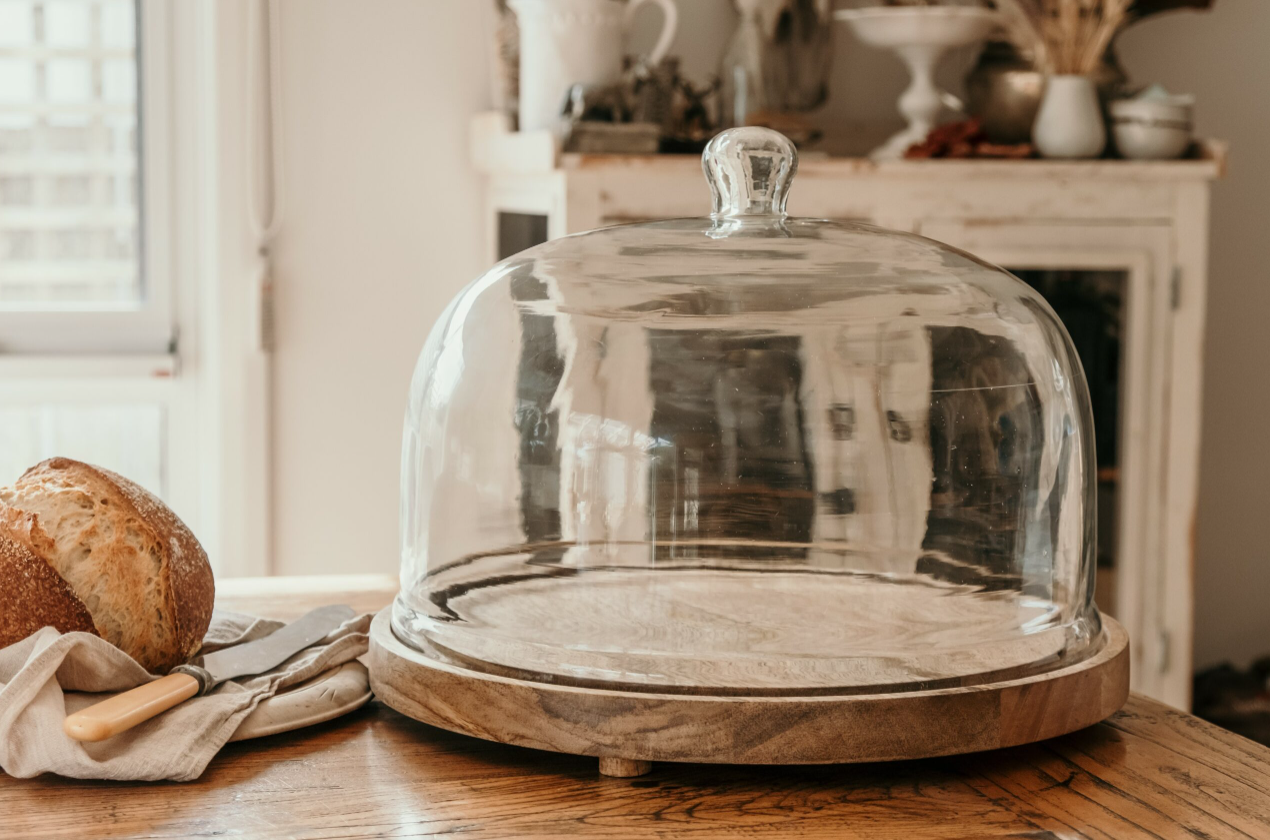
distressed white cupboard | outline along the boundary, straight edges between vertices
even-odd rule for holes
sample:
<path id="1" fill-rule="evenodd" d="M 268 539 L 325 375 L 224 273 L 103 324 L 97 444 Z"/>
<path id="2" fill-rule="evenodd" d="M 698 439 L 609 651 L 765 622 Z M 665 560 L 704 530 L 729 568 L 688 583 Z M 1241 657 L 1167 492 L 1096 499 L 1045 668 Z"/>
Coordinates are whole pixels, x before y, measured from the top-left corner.
<path id="1" fill-rule="evenodd" d="M 1099 569 L 1098 604 L 1127 627 L 1131 641 L 1133 690 L 1185 709 L 1190 703 L 1193 581 L 1193 535 L 1197 490 L 1210 185 L 1223 174 L 1224 148 L 1210 142 L 1195 159 L 1167 162 L 1089 161 L 903 161 L 876 163 L 863 159 L 803 156 L 789 203 L 792 215 L 858 220 L 915 232 L 961 247 L 1062 295 L 1063 282 L 1079 283 L 1115 301 L 1114 398 L 1114 464 L 1102 465 L 1105 431 L 1100 437 L 1100 553 L 1112 561 Z M 473 123 L 473 164 L 487 177 L 488 255 L 494 261 L 543 240 L 607 225 L 709 213 L 709 194 L 696 156 L 562 155 L 550 133 L 509 133 L 500 115 L 482 115 Z"/>

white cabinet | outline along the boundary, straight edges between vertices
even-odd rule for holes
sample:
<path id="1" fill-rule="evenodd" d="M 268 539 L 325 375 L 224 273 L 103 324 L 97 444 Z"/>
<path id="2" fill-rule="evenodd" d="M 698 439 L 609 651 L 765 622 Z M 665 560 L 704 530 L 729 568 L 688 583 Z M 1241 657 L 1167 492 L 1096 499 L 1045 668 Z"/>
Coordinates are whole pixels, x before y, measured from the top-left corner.
<path id="1" fill-rule="evenodd" d="M 1010 269 L 1046 294 L 1073 334 L 1092 383 L 1099 436 L 1100 556 L 1098 603 L 1126 626 L 1132 639 L 1132 688 L 1184 709 L 1189 705 L 1191 671 L 1193 527 L 1196 505 L 1210 183 L 1222 174 L 1223 148 L 1208 143 L 1198 159 L 1172 162 L 900 161 L 878 164 L 865 160 L 804 156 L 790 197 L 790 214 L 865 221 L 931 236 Z M 549 135 L 506 133 L 500 116 L 487 115 L 474 123 L 473 158 L 487 179 L 491 261 L 547 238 L 618 223 L 709 213 L 709 194 L 695 156 L 561 156 Z"/>

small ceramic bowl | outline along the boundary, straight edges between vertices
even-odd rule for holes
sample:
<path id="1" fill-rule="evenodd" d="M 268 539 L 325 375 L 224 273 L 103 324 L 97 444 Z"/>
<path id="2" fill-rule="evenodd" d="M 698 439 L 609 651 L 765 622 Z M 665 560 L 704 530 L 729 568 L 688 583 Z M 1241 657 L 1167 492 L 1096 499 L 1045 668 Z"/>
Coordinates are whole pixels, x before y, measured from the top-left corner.
<path id="1" fill-rule="evenodd" d="M 1192 107 L 1189 99 L 1177 97 L 1169 99 L 1128 99 L 1110 103 L 1110 114 L 1117 150 L 1125 158 L 1141 160 L 1161 160 L 1174 159 L 1183 155 L 1191 145 L 1193 132 Z"/>

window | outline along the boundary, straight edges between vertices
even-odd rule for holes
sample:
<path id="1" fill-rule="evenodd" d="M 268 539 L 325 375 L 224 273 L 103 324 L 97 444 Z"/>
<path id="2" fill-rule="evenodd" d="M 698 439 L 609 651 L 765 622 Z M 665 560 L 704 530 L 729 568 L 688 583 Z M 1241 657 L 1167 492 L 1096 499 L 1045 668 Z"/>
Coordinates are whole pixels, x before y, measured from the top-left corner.
<path id="1" fill-rule="evenodd" d="M 0 304 L 9 309 L 134 305 L 143 295 L 139 251 L 137 25 L 133 0 L 3 0 L 0 4 L 0 220 Z"/>
<path id="2" fill-rule="evenodd" d="M 12 481 L 26 467 L 53 454 L 74 457 L 114 469 L 170 500 L 167 443 L 181 390 L 174 386 L 172 283 L 163 222 L 173 178 L 166 168 L 172 156 L 166 123 L 171 117 L 166 64 L 168 23 L 165 4 L 125 0 L 0 0 L 0 362 L 0 484 Z"/>
<path id="3" fill-rule="evenodd" d="M 88 461 L 126 475 L 166 500 L 201 539 L 218 574 L 262 574 L 268 572 L 268 359 L 254 339 L 260 256 L 247 233 L 248 154 L 247 15 L 262 5 L 200 0 L 0 0 L 0 484 L 10 483 L 28 466 L 56 454 Z"/>
<path id="4" fill-rule="evenodd" d="M 171 143 L 166 118 L 171 114 L 166 65 L 166 5 L 130 0 L 0 0 L 0 353 L 166 352 L 173 338 L 167 220 L 172 179 L 166 169 Z"/>

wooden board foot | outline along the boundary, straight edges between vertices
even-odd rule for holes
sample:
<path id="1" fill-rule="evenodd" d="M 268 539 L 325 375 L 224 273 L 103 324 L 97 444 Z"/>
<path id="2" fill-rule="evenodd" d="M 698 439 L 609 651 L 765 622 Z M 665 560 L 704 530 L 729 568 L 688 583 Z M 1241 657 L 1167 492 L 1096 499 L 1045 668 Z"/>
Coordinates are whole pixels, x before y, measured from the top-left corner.
<path id="1" fill-rule="evenodd" d="M 640 776 L 649 773 L 652 768 L 652 762 L 610 757 L 599 757 L 599 774 L 606 776 L 624 778 Z"/>

